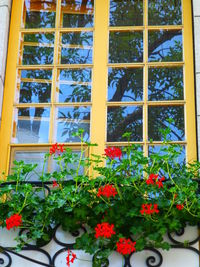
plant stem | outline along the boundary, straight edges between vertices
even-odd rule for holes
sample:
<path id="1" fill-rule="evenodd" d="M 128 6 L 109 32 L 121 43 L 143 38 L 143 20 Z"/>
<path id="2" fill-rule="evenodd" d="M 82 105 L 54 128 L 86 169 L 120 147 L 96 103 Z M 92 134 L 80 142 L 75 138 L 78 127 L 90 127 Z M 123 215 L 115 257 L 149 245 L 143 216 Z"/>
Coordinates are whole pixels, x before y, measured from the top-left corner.
<path id="1" fill-rule="evenodd" d="M 17 213 L 20 214 L 25 206 L 26 202 L 29 192 L 26 192 L 25 198 L 22 206 L 19 212 Z"/>
<path id="2" fill-rule="evenodd" d="M 171 176 L 169 168 L 169 166 L 168 162 L 166 162 L 167 166 L 167 169 L 169 176 L 170 179 L 175 186 L 175 187 L 181 191 L 181 188 L 176 184 Z"/>

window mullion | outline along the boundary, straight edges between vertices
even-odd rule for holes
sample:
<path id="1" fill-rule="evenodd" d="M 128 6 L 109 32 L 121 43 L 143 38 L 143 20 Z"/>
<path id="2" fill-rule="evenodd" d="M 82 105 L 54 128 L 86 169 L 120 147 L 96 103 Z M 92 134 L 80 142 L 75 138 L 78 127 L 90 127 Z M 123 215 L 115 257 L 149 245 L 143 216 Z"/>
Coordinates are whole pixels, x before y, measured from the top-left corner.
<path id="1" fill-rule="evenodd" d="M 60 20 L 61 4 L 61 0 L 57 0 L 56 13 L 55 35 L 54 50 L 53 72 L 52 81 L 51 101 L 51 109 L 50 118 L 49 137 L 49 142 L 52 143 L 54 142 L 54 128 L 55 122 L 54 124 L 55 118 L 55 108 L 56 108 L 54 104 L 55 102 L 55 97 L 57 81 L 57 68 L 59 53 L 59 41 L 60 35 L 59 37 Z"/>
<path id="2" fill-rule="evenodd" d="M 91 126 L 91 142 L 98 143 L 98 147 L 93 147 L 93 153 L 97 153 L 102 154 L 104 153 L 105 140 L 106 136 L 106 110 L 107 88 L 107 73 L 108 51 L 108 29 L 109 7 L 109 0 L 101 1 L 103 0 L 96 0 L 95 5 L 94 42 L 94 54 L 93 61 L 94 65 L 93 70 L 92 96 L 92 103 Z M 101 17 L 103 13 L 103 18 Z"/>
<path id="3" fill-rule="evenodd" d="M 148 0 L 144 0 L 144 41 L 144 71 L 143 69 L 144 73 L 144 96 L 143 115 L 143 132 L 144 150 L 144 155 L 147 156 L 148 154 L 148 149 L 147 145 L 148 137 L 148 108 L 147 104 L 148 96 L 148 63 L 148 27 L 147 29 L 148 21 Z"/>
<path id="4" fill-rule="evenodd" d="M 187 161 L 196 160 L 197 158 L 197 153 L 196 132 L 195 111 L 195 107 L 194 102 L 195 104 L 194 85 L 194 64 L 193 59 L 192 26 L 192 16 L 191 3 L 187 0 L 183 0 L 183 23 L 184 27 L 183 32 L 183 52 L 185 65 L 184 66 L 184 85 L 185 93 L 184 91 L 185 97 L 185 133 L 187 145 L 186 149 Z"/>

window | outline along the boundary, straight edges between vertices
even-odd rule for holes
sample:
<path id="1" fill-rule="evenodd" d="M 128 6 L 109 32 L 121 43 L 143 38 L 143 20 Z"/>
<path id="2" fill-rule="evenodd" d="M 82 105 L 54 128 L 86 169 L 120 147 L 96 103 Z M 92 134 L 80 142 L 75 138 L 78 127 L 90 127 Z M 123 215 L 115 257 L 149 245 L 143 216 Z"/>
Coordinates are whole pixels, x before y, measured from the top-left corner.
<path id="1" fill-rule="evenodd" d="M 195 121 L 192 32 L 191 3 L 187 0 L 172 0 L 168 1 L 154 0 L 53 0 L 13 0 L 7 67 L 1 131 L 1 168 L 8 171 L 10 162 L 15 158 L 35 162 L 40 161 L 50 144 L 57 142 L 64 143 L 73 148 L 77 154 L 81 142 L 71 134 L 80 128 L 84 128 L 84 140 L 99 143 L 99 147 L 93 147 L 91 152 L 103 154 L 106 145 L 113 145 L 122 146 L 128 144 L 122 136 L 125 131 L 131 131 L 131 142 L 140 144 L 146 155 L 157 149 L 163 140 L 158 128 L 171 127 L 170 140 L 174 143 L 179 143 L 184 146 L 188 161 L 196 158 L 196 140 Z M 154 141 L 155 147 L 152 147 L 150 140 Z M 47 168 L 51 169 L 51 162 Z M 173 122 L 167 120 L 173 118 Z"/>

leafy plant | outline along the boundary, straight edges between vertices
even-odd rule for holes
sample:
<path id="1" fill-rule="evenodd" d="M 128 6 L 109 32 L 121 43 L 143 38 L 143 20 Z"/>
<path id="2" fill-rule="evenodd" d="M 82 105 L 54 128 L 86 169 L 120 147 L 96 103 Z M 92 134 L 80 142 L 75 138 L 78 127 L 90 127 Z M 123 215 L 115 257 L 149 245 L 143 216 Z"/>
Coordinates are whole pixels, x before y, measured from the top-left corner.
<path id="1" fill-rule="evenodd" d="M 98 266 L 100 260 L 106 261 L 111 251 L 115 250 L 126 256 L 136 251 L 140 251 L 147 247 L 153 247 L 165 249 L 170 249 L 170 244 L 163 239 L 165 233 L 179 230 L 187 225 L 196 225 L 200 218 L 200 212 L 199 175 L 200 163 L 196 161 L 191 163 L 180 162 L 179 158 L 182 152 L 182 147 L 165 141 L 158 152 L 153 152 L 146 158 L 140 147 L 129 143 L 122 148 L 106 147 L 104 155 L 94 155 L 86 156 L 86 151 L 94 144 L 86 143 L 82 141 L 80 154 L 76 154 L 70 149 L 58 144 L 54 144 L 44 159 L 44 166 L 49 157 L 53 158 L 57 166 L 56 171 L 49 173 L 38 173 L 38 183 L 32 183 L 27 179 L 32 172 L 36 172 L 37 165 L 27 164 L 15 161 L 15 166 L 12 174 L 8 175 L 6 182 L 1 180 L 0 189 L 0 215 L 1 227 L 14 228 L 20 227 L 21 231 L 17 239 L 19 248 L 34 240 L 40 246 L 48 243 L 56 225 L 60 224 L 64 230 L 73 232 L 85 226 L 90 230 L 82 234 L 76 241 L 76 249 L 82 249 L 91 254 L 95 254 L 94 266 Z M 80 130 L 77 136 L 82 139 L 83 134 Z M 71 253 L 68 252 L 68 262 L 70 262 Z M 124 138 L 129 138 L 130 134 L 125 134 Z M 47 185 L 52 189 L 48 192 Z M 165 130 L 164 135 L 169 134 Z"/>

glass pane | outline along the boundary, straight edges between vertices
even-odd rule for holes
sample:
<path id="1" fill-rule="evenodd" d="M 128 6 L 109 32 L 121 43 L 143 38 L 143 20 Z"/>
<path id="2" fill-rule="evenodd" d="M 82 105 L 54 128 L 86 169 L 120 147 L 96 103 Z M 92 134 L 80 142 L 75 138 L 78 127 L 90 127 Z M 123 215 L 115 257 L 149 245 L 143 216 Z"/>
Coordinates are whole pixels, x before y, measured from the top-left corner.
<path id="1" fill-rule="evenodd" d="M 107 120 L 107 141 L 110 142 L 114 142 L 127 141 L 127 138 L 121 136 L 127 132 L 131 132 L 131 141 L 142 141 L 143 139 L 143 114 L 142 107 L 138 106 L 121 106 L 119 107 L 108 107 Z"/>
<path id="2" fill-rule="evenodd" d="M 109 62 L 112 63 L 121 63 L 138 62 L 142 62 L 143 60 L 143 32 L 136 32 L 130 31 L 128 32 L 110 32 L 109 45 Z"/>
<path id="3" fill-rule="evenodd" d="M 41 103 L 50 102 L 51 92 L 51 90 L 52 70 L 21 70 L 20 73 L 21 75 L 19 87 L 20 91 L 18 96 L 17 97 L 17 102 L 24 103 Z"/>
<path id="4" fill-rule="evenodd" d="M 151 61 L 166 61 L 164 62 L 171 61 L 181 61 L 183 60 L 182 51 L 182 31 L 173 30 L 161 30 L 159 31 L 149 31 L 148 36 L 149 34 L 148 45 L 148 53 L 149 57 L 148 60 Z"/>
<path id="5" fill-rule="evenodd" d="M 61 6 L 62 8 L 62 27 L 70 28 L 87 27 L 93 27 L 93 22 L 94 4 L 94 0 L 89 0 L 85 1 L 79 0 L 62 0 Z"/>
<path id="6" fill-rule="evenodd" d="M 43 169 L 43 164 L 44 166 L 44 173 L 45 172 L 47 172 L 47 161 L 45 165 L 44 164 L 44 161 L 45 153 L 49 152 L 47 151 L 26 151 L 27 152 L 21 151 L 16 151 L 14 157 L 15 160 L 18 161 L 24 161 L 24 163 L 29 164 L 35 164 L 39 165 L 35 168 L 35 170 L 39 175 L 42 173 Z M 32 172 L 27 176 L 27 180 L 35 181 L 39 181 L 38 176 L 36 173 Z"/>
<path id="7" fill-rule="evenodd" d="M 142 101 L 143 97 L 143 70 L 142 68 L 138 69 L 134 68 L 109 68 L 108 75 L 108 101 L 128 101 L 132 102 L 133 101 Z"/>
<path id="8" fill-rule="evenodd" d="M 73 173 L 77 173 L 76 172 L 79 166 L 79 171 L 78 173 L 79 175 L 83 175 L 84 173 L 84 167 L 79 165 L 79 161 L 81 153 L 81 151 L 79 150 L 74 150 L 72 153 L 73 156 L 78 156 L 76 157 L 77 161 L 75 162 L 74 160 L 74 164 L 67 162 L 67 168 L 71 172 L 71 176 L 70 174 L 66 175 L 66 179 L 64 180 L 70 180 L 74 178 L 74 177 Z M 58 171 L 62 170 L 61 169 L 61 168 L 52 157 L 51 159 L 51 172 Z M 61 163 L 64 169 L 65 168 L 66 168 L 65 164 L 62 161 Z M 83 158 L 85 155 L 85 153 L 83 153 Z"/>
<path id="9" fill-rule="evenodd" d="M 29 0 L 25 0 L 24 5 L 24 20 L 25 28 L 53 28 L 55 27 L 56 7 L 56 0 L 41 1 Z"/>
<path id="10" fill-rule="evenodd" d="M 168 1 L 158 0 L 148 0 L 148 15 L 149 25 L 178 25 L 182 24 L 182 9 L 181 0 L 172 0 Z"/>
<path id="11" fill-rule="evenodd" d="M 93 37 L 93 33 L 91 32 L 69 32 L 71 33 L 66 33 L 62 34 L 62 41 L 61 60 L 61 64 L 90 64 L 92 63 Z"/>
<path id="12" fill-rule="evenodd" d="M 148 109 L 148 131 L 149 140 L 151 139 L 157 141 L 162 141 L 163 139 L 163 135 L 160 130 L 168 128 L 170 128 L 171 132 L 169 133 L 167 137 L 169 140 L 176 141 L 182 141 L 185 139 L 184 120 L 184 106 L 150 106 Z M 171 123 L 170 120 L 174 120 Z"/>
<path id="13" fill-rule="evenodd" d="M 16 109 L 16 113 L 13 130 L 13 142 L 16 143 L 44 143 L 48 142 L 49 128 L 49 121 L 50 109 L 48 108 L 42 108 L 29 107 L 25 108 L 20 108 Z"/>
<path id="14" fill-rule="evenodd" d="M 22 57 L 22 64 L 25 65 L 32 65 L 47 64 L 51 64 L 53 63 L 54 43 L 54 34 L 49 33 L 43 34 L 37 33 L 39 34 L 24 34 L 24 39 Z"/>
<path id="15" fill-rule="evenodd" d="M 169 147 L 162 145 L 164 146 L 159 145 L 155 145 L 153 146 L 149 146 L 148 150 L 148 154 L 151 155 L 155 153 L 157 154 L 158 153 L 162 156 L 166 155 L 170 156 L 168 150 Z M 177 164 L 184 163 L 186 159 L 186 155 L 185 146 L 180 145 L 175 148 L 175 152 L 176 151 L 178 155 L 177 156 L 177 160 L 176 162 Z"/>
<path id="16" fill-rule="evenodd" d="M 91 74 L 92 70 L 88 68 L 89 69 L 66 69 L 60 70 L 58 87 L 57 100 L 59 102 L 86 102 L 91 101 Z"/>
<path id="17" fill-rule="evenodd" d="M 181 67 L 176 67 L 174 68 L 149 68 L 148 81 L 148 98 L 150 101 L 169 100 L 180 100 L 184 99 L 183 77 L 183 68 Z"/>
<path id="18" fill-rule="evenodd" d="M 138 26 L 143 25 L 143 0 L 123 0 L 125 1 L 117 0 L 110 0 L 110 25 L 113 26 Z"/>
<path id="19" fill-rule="evenodd" d="M 90 107 L 69 107 L 67 108 L 63 107 L 57 109 L 56 136 L 56 141 L 59 142 L 80 142 L 80 141 L 79 137 L 73 136 L 73 132 L 74 133 L 78 132 L 79 128 L 84 130 L 84 134 L 83 135 L 84 141 L 88 141 L 90 136 Z"/>

